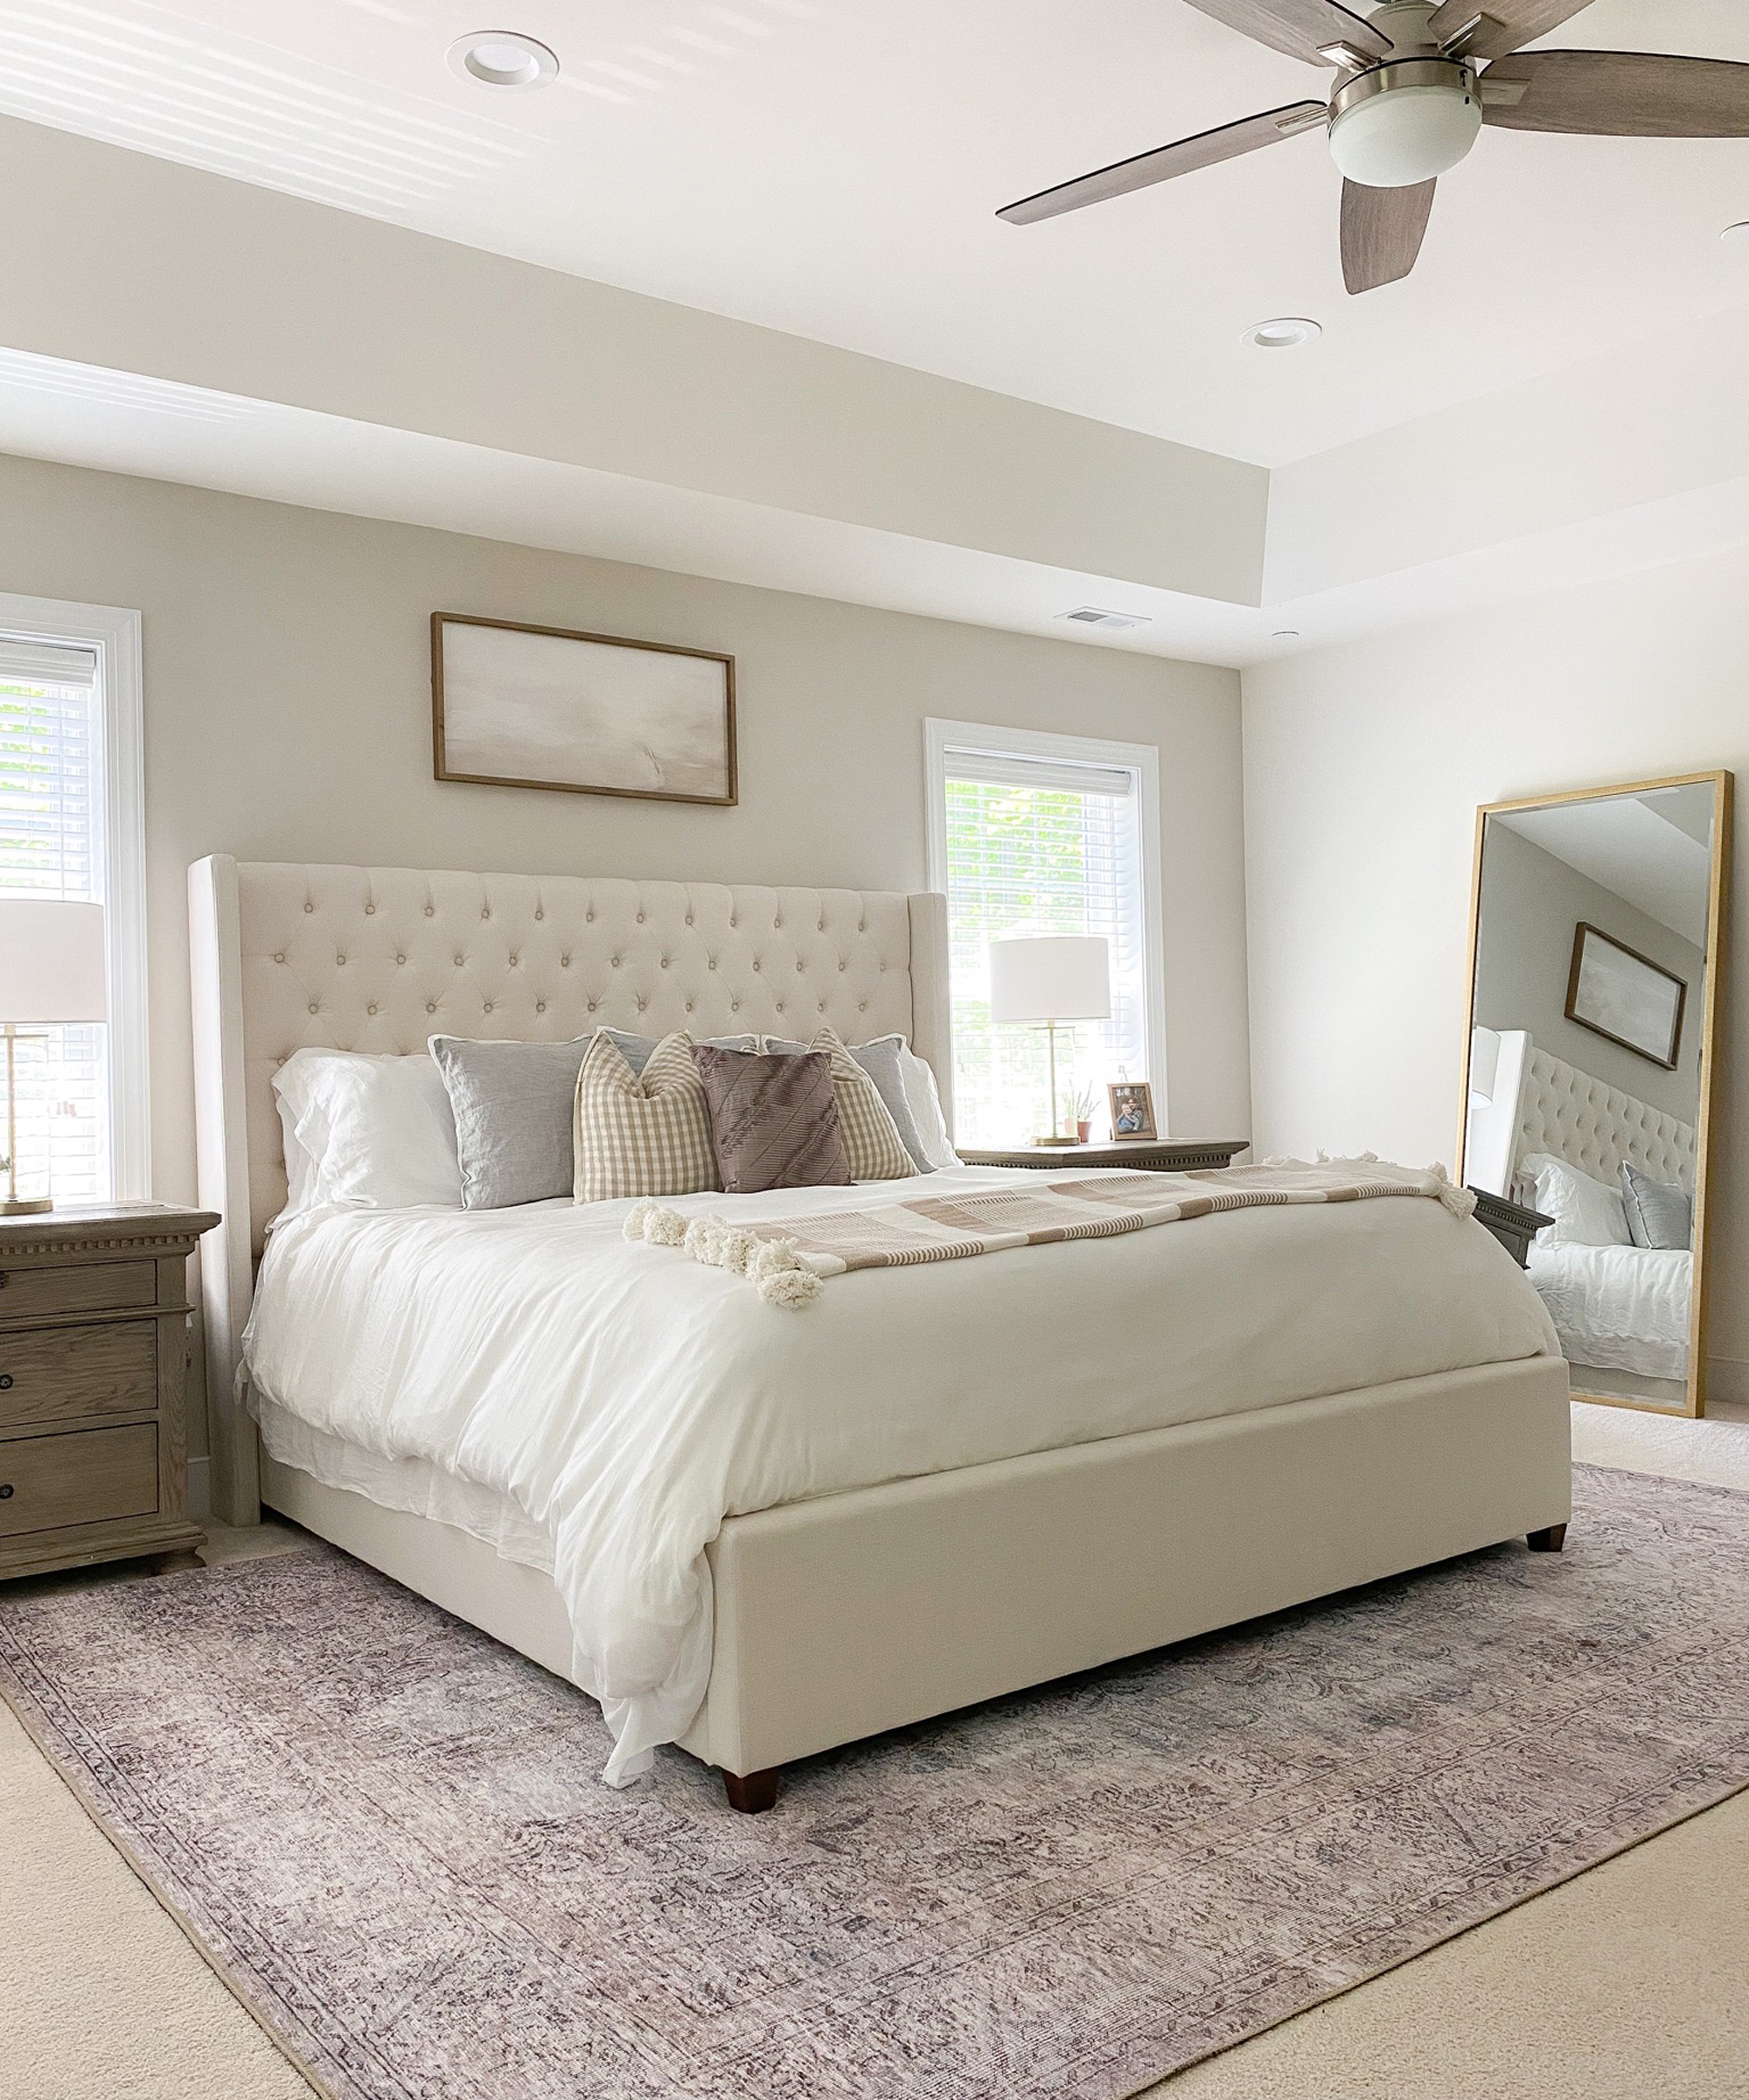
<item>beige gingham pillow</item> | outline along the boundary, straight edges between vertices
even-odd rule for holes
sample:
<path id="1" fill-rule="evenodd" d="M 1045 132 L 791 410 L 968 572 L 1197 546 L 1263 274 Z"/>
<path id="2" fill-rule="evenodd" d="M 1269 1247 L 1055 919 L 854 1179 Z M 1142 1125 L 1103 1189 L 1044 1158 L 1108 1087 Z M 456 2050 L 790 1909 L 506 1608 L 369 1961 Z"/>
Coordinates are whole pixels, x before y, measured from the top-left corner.
<path id="1" fill-rule="evenodd" d="M 575 1105 L 575 1200 L 580 1203 L 627 1197 L 660 1197 L 720 1190 L 705 1091 L 691 1056 L 692 1038 L 682 1031 L 659 1041 L 639 1076 L 603 1030 L 591 1040 L 579 1069 Z"/>
<path id="2" fill-rule="evenodd" d="M 878 1090 L 832 1028 L 821 1028 L 808 1048 L 829 1054 L 840 1127 L 850 1177 L 856 1182 L 911 1177 L 918 1171 Z"/>

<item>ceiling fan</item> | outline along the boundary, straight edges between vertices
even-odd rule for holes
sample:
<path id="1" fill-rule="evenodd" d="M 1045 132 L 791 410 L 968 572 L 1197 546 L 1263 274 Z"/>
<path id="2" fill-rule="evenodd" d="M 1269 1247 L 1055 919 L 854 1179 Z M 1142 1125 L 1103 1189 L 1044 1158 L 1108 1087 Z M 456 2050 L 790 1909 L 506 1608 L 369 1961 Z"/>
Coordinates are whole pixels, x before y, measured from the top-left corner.
<path id="1" fill-rule="evenodd" d="M 1281 52 L 1338 72 L 1330 101 L 1295 102 L 1137 156 L 1013 203 L 997 215 L 1023 225 L 1132 192 L 1322 127 L 1344 182 L 1340 242 L 1348 290 L 1355 295 L 1407 276 L 1420 254 L 1439 177 L 1467 157 L 1485 125 L 1529 131 L 1637 137 L 1749 137 L 1749 65 L 1714 59 L 1613 52 L 1518 50 L 1582 11 L 1591 0 L 1388 0 L 1364 17 L 1330 0 L 1188 0 L 1201 11 Z"/>

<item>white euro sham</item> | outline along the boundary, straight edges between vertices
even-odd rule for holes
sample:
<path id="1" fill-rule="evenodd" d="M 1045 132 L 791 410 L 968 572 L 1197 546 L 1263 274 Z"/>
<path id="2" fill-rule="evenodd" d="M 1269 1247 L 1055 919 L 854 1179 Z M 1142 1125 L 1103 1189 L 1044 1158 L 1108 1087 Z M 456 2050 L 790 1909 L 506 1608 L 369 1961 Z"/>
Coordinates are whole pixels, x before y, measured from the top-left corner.
<path id="1" fill-rule="evenodd" d="M 934 1171 L 961 1165 L 944 1122 L 937 1081 L 931 1066 L 902 1042 L 898 1060 L 902 1082 L 926 1163 Z"/>
<path id="2" fill-rule="evenodd" d="M 1536 1236 L 1539 1245 L 1627 1246 L 1633 1244 L 1620 1190 L 1598 1181 L 1573 1165 L 1548 1154 L 1532 1154 L 1522 1162 L 1522 1170 L 1534 1176 L 1536 1208 L 1555 1221 L 1542 1229 Z"/>
<path id="3" fill-rule="evenodd" d="M 399 1210 L 424 1206 L 459 1209 L 463 1200 L 455 1122 L 442 1076 L 429 1056 L 381 1056 L 307 1047 L 295 1052 L 272 1077 L 285 1141 L 289 1197 L 282 1220 L 303 1210 L 330 1205 L 366 1210 Z"/>

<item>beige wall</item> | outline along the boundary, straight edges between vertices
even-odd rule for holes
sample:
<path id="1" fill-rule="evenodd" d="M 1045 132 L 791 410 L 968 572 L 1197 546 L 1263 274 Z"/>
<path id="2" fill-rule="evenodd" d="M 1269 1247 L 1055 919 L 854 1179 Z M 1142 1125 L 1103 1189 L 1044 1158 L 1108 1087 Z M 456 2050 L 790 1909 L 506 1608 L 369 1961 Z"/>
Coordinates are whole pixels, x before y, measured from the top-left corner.
<path id="1" fill-rule="evenodd" d="M 144 628 L 155 1191 L 171 1200 L 194 1194 L 185 868 L 202 855 L 919 890 L 926 880 L 922 721 L 934 715 L 1156 743 L 1161 757 L 1169 1115 L 1174 1133 L 1231 1135 L 1249 1131 L 1238 680 L 1233 673 L 924 619 L 36 462 L 0 458 L 0 590 L 140 609 Z M 431 769 L 428 619 L 442 608 L 727 650 L 737 657 L 742 804 L 724 811 L 435 783 Z"/>
<path id="2" fill-rule="evenodd" d="M 1474 812 L 1483 802 L 1720 767 L 1749 771 L 1749 548 L 1738 550 L 1270 666 L 1245 673 L 1246 814 L 1255 1128 L 1258 1146 L 1279 1151 L 1376 1149 L 1394 1158 L 1451 1160 L 1458 1118 Z M 1718 1236 L 1711 1275 L 1715 1392 L 1749 1399 L 1749 1127 L 1742 1105 L 1749 1076 L 1749 913 L 1745 912 L 1746 860 L 1739 855 L 1731 938 L 1721 973 L 1725 1005 L 1715 1159 Z"/>
<path id="3" fill-rule="evenodd" d="M 665 491 L 694 491 L 759 506 L 1236 603 L 1258 603 L 1270 479 L 1259 466 L 812 340 L 517 260 L 167 159 L 0 115 L 0 267 L 7 347 L 461 443 L 507 457 L 597 470 Z M 391 455 L 380 495 L 407 500 L 420 478 L 406 454 Z M 202 456 L 187 431 L 177 457 Z"/>

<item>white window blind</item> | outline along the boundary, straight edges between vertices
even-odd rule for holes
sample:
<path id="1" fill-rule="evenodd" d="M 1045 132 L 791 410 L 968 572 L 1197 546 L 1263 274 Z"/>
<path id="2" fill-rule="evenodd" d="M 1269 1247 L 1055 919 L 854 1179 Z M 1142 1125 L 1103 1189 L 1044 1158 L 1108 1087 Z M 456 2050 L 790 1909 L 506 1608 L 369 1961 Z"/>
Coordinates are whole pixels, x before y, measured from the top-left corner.
<path id="1" fill-rule="evenodd" d="M 1110 1022 L 1077 1026 L 1066 1058 L 1059 1032 L 1059 1096 L 1081 1092 L 1097 1135 L 1107 1130 L 1106 1082 L 1148 1076 L 1147 938 L 1139 774 L 1132 767 L 950 743 L 943 752 L 944 877 L 950 922 L 957 1142 L 971 1147 L 1013 1144 L 1044 1130 L 1047 1116 L 1047 1057 L 1042 1030 L 989 1022 L 988 943 L 1002 935 L 1070 933 L 1103 936 L 1110 945 L 1113 1015 Z"/>
<path id="2" fill-rule="evenodd" d="M 103 746 L 99 655 L 94 649 L 0 633 L 0 891 L 83 901 L 106 901 L 102 776 Z M 20 1173 L 47 1157 L 50 1186 L 56 1203 L 105 1200 L 112 1192 L 108 1030 L 98 1025 L 50 1027 L 17 1048 Z"/>

